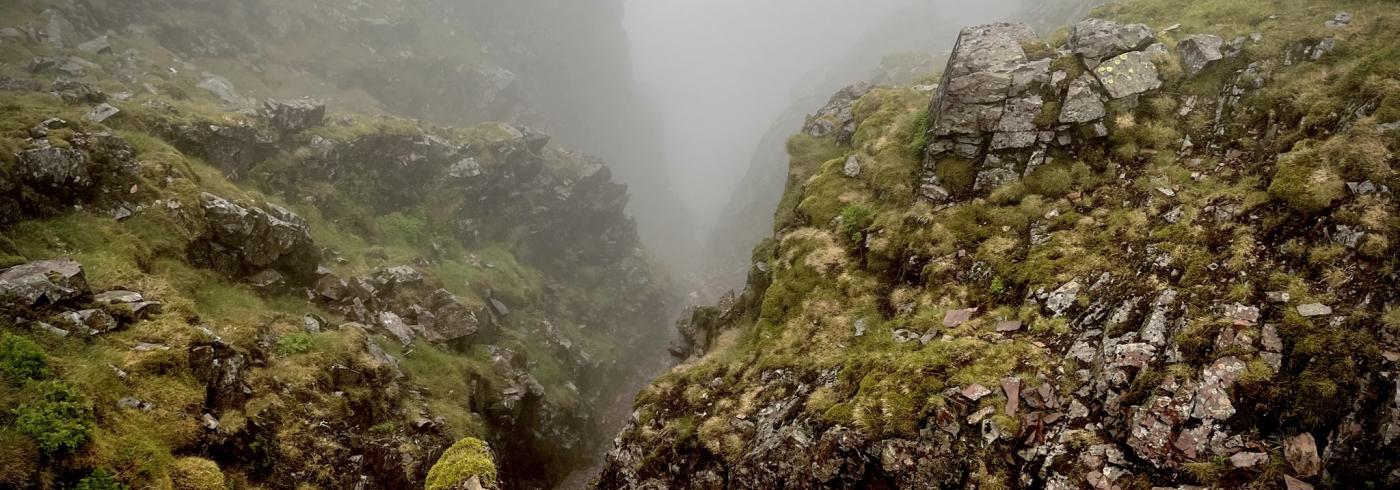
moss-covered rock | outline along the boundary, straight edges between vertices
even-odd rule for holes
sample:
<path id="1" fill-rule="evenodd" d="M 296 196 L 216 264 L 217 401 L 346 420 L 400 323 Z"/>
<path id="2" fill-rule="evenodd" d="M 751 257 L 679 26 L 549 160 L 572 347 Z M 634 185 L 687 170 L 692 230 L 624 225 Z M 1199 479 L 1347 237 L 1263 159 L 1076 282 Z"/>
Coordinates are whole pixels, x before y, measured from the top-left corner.
<path id="1" fill-rule="evenodd" d="M 452 445 L 432 467 L 429 471 L 425 485 L 425 490 L 469 490 L 468 482 L 474 480 L 483 488 L 495 488 L 497 480 L 497 470 L 493 454 L 486 443 L 476 438 L 464 438 Z"/>
<path id="2" fill-rule="evenodd" d="M 182 457 L 174 461 L 170 469 L 172 486 L 176 490 L 222 490 L 226 488 L 224 476 L 217 463 L 204 458 L 194 457 Z"/>

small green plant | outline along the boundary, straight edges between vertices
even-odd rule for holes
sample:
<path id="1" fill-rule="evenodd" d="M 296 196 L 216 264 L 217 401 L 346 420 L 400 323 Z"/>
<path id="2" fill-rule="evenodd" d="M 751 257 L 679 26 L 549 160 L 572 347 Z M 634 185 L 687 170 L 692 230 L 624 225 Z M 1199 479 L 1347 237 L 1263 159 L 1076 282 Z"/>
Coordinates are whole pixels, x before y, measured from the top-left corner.
<path id="1" fill-rule="evenodd" d="M 305 353 L 310 351 L 312 347 L 312 339 L 309 333 L 297 332 L 281 336 L 277 342 L 277 352 L 282 355 L 286 356 Z"/>
<path id="2" fill-rule="evenodd" d="M 862 240 L 865 229 L 869 227 L 873 220 L 873 211 L 868 207 L 857 205 L 849 205 L 842 209 L 841 215 L 842 233 L 854 242 L 858 243 Z"/>
<path id="3" fill-rule="evenodd" d="M 59 381 L 45 381 L 32 384 L 30 388 L 35 391 L 29 399 L 14 410 L 16 429 L 34 439 L 44 454 L 55 454 L 73 451 L 85 443 L 94 424 L 94 416 L 90 401 L 66 383 Z"/>
<path id="4" fill-rule="evenodd" d="M 466 482 L 473 477 L 478 478 L 481 484 L 489 488 L 495 486 L 497 475 L 496 467 L 489 447 L 480 439 L 468 437 L 460 440 L 447 450 L 429 471 L 425 484 L 425 490 L 448 490 Z"/>
<path id="5" fill-rule="evenodd" d="M 1003 294 L 1006 290 L 1006 285 L 1001 277 L 994 277 L 989 287 L 989 291 L 994 295 L 999 295 Z"/>
<path id="6" fill-rule="evenodd" d="M 128 490 L 127 486 L 119 482 L 109 473 L 106 470 L 98 469 L 87 477 L 79 481 L 73 490 Z"/>
<path id="7" fill-rule="evenodd" d="M 50 375 L 47 361 L 47 357 L 42 348 L 29 339 L 15 335 L 7 333 L 0 337 L 0 372 L 11 385 L 18 386 L 29 380 L 40 380 L 45 379 Z"/>

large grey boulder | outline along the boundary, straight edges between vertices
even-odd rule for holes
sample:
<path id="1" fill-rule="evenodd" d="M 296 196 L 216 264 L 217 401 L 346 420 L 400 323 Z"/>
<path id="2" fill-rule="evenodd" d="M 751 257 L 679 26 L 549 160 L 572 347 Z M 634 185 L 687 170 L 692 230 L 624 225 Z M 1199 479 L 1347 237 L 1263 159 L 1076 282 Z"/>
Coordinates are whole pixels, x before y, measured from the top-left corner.
<path id="1" fill-rule="evenodd" d="M 1214 62 L 1223 59 L 1221 48 L 1223 41 L 1220 36 L 1205 34 L 1198 34 L 1188 36 L 1178 43 L 1178 49 L 1181 62 L 1187 76 L 1194 76 Z"/>
<path id="2" fill-rule="evenodd" d="M 57 95 L 67 103 L 72 104 L 99 104 L 108 101 L 108 95 L 100 89 L 92 85 L 86 83 L 70 80 L 57 80 L 50 87 L 50 92 Z"/>
<path id="3" fill-rule="evenodd" d="M 326 115 L 326 107 L 324 103 L 309 99 L 302 99 L 293 101 L 283 101 L 271 100 L 264 102 L 261 113 L 271 126 L 284 134 L 293 134 L 322 125 Z"/>
<path id="4" fill-rule="evenodd" d="M 43 303 L 51 304 L 77 298 L 90 293 L 82 265 L 70 259 L 57 259 L 32 262 L 11 267 L 0 272 L 0 301 L 30 306 Z"/>
<path id="5" fill-rule="evenodd" d="M 1137 51 L 1133 51 L 1117 56 L 1098 65 L 1093 72 L 1111 99 L 1116 99 L 1141 94 L 1161 87 L 1162 83 L 1155 64 L 1148 53 Z"/>
<path id="6" fill-rule="evenodd" d="M 1145 48 L 1154 42 L 1155 36 L 1149 28 L 1142 24 L 1123 25 L 1116 22 L 1101 19 L 1091 18 L 1082 20 L 1071 27 L 1068 41 L 1071 51 L 1080 56 L 1086 67 L 1091 69 L 1096 67 L 1104 60 L 1115 57 L 1127 52 Z"/>
<path id="7" fill-rule="evenodd" d="M 306 284 L 311 280 L 319 263 L 318 254 L 311 237 L 308 224 L 301 218 L 287 210 L 268 203 L 261 207 L 240 205 L 210 193 L 203 193 L 201 206 L 209 227 L 202 237 L 191 244 L 189 254 L 195 262 L 234 277 L 249 277 L 270 269 L 283 273 L 291 284 Z"/>
<path id="8" fill-rule="evenodd" d="M 18 155 L 16 172 L 20 180 L 26 184 L 39 189 L 66 190 L 84 190 L 94 185 L 88 157 L 84 152 L 70 148 L 48 147 L 24 151 Z"/>
<path id="9" fill-rule="evenodd" d="M 425 336 L 429 341 L 453 344 L 461 344 L 474 338 L 481 330 L 481 325 L 476 314 L 465 307 L 449 292 L 439 288 L 433 293 L 429 303 L 432 321 L 425 323 L 423 316 L 419 314 L 419 323 L 424 329 Z"/>

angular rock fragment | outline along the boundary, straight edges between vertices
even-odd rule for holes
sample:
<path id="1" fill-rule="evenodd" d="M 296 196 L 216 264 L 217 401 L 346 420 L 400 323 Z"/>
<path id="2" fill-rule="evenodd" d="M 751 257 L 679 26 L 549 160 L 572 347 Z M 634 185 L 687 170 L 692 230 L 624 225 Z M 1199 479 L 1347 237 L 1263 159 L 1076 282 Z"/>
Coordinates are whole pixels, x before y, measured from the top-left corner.
<path id="1" fill-rule="evenodd" d="M 1331 307 L 1318 303 L 1311 303 L 1300 305 L 1295 309 L 1301 316 L 1308 317 L 1314 317 L 1331 315 L 1333 311 Z"/>
<path id="2" fill-rule="evenodd" d="M 1080 56 L 1087 68 L 1093 69 L 1103 60 L 1109 59 L 1127 52 L 1139 50 L 1149 46 L 1156 39 L 1151 30 L 1142 24 L 1123 25 L 1116 22 L 1101 19 L 1089 18 L 1075 24 L 1070 28 L 1069 45 L 1071 51 Z"/>
<path id="3" fill-rule="evenodd" d="M 1224 58 L 1220 50 L 1223 41 L 1219 36 L 1206 34 L 1195 34 L 1182 39 L 1178 44 L 1178 49 L 1182 64 L 1187 76 L 1194 76 L 1211 64 Z"/>
<path id="4" fill-rule="evenodd" d="M 1312 434 L 1305 432 L 1289 438 L 1285 440 L 1284 449 L 1285 458 L 1291 467 L 1298 476 L 1305 477 L 1315 476 L 1321 473 L 1322 465 L 1316 442 Z"/>
<path id="5" fill-rule="evenodd" d="M 1102 97 L 1097 90 L 1099 84 L 1098 80 L 1086 72 L 1071 83 L 1058 119 L 1060 123 L 1071 124 L 1084 124 L 1102 119 L 1106 112 Z"/>

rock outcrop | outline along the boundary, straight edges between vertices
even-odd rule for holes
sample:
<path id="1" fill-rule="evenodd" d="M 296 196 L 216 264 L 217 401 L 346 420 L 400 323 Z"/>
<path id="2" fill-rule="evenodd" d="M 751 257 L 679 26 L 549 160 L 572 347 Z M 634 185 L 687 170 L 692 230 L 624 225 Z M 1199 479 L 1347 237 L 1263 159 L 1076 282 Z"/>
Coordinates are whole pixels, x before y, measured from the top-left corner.
<path id="1" fill-rule="evenodd" d="M 838 142 L 849 143 L 856 130 L 853 108 L 855 102 L 873 89 L 873 85 L 866 83 L 859 83 L 845 87 L 830 98 L 826 105 L 813 114 L 808 116 L 802 130 L 806 134 L 816 137 L 834 136 Z"/>
<path id="2" fill-rule="evenodd" d="M 208 222 L 208 229 L 202 237 L 191 244 L 188 253 L 193 262 L 204 265 L 234 278 L 250 278 L 268 271 L 276 275 L 263 275 L 263 280 L 275 283 L 284 280 L 294 284 L 308 284 L 319 263 L 319 252 L 313 243 L 307 223 L 294 213 L 270 203 L 259 206 L 241 205 L 210 193 L 202 193 L 201 208 Z"/>
<path id="3" fill-rule="evenodd" d="M 1068 47 L 1086 72 L 1070 80 L 1068 71 L 1052 68 L 1053 57 L 1030 58 L 1026 48 L 1043 44 L 1028 26 L 1019 24 L 995 24 L 964 29 L 960 34 L 937 93 L 929 109 L 929 139 L 918 189 L 921 197 L 941 204 L 1019 180 L 1051 161 L 1060 149 L 1069 148 L 1108 134 L 1103 121 L 1106 101 L 1144 94 L 1159 88 L 1162 84 L 1153 56 L 1166 50 L 1143 25 L 1124 25 L 1100 19 L 1089 19 L 1076 24 L 1070 34 Z"/>

